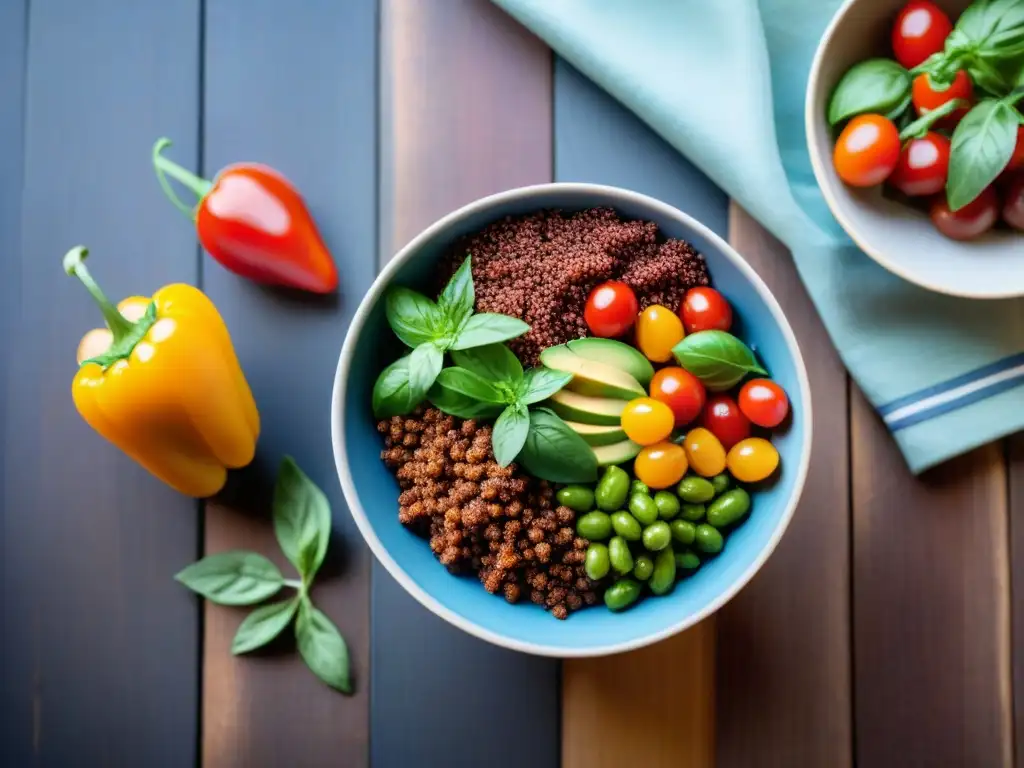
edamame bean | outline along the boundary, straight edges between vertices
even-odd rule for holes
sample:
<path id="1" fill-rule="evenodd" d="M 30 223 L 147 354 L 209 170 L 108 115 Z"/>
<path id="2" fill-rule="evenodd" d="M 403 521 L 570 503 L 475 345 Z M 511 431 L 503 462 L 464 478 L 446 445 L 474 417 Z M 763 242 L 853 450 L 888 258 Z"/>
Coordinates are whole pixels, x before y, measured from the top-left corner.
<path id="1" fill-rule="evenodd" d="M 606 576 L 610 569 L 610 560 L 608 548 L 604 544 L 596 543 L 591 543 L 587 549 L 585 559 L 585 570 L 589 578 L 598 580 Z"/>
<path id="2" fill-rule="evenodd" d="M 672 588 L 675 582 L 676 572 L 676 565 L 674 553 L 671 547 L 666 547 L 656 554 L 654 562 L 654 570 L 650 579 L 649 584 L 652 594 L 661 596 L 668 593 Z"/>
<path id="3" fill-rule="evenodd" d="M 623 511 L 612 513 L 611 518 L 612 526 L 616 534 L 629 541 L 640 541 L 642 534 L 642 529 L 640 523 L 629 512 Z"/>
<path id="4" fill-rule="evenodd" d="M 710 554 L 716 554 L 720 552 L 724 545 L 724 540 L 721 533 L 715 528 L 708 524 L 702 524 L 696 527 L 695 538 L 695 543 L 697 548 L 701 551 Z"/>
<path id="5" fill-rule="evenodd" d="M 607 512 L 612 512 L 621 508 L 626 500 L 630 485 L 630 479 L 628 474 L 618 466 L 609 466 L 598 483 L 595 492 L 595 500 L 598 508 Z"/>
<path id="6" fill-rule="evenodd" d="M 632 576 L 641 581 L 647 581 L 652 575 L 654 568 L 654 564 L 651 558 L 645 555 L 641 555 L 636 558 Z"/>
<path id="7" fill-rule="evenodd" d="M 649 525 L 657 520 L 658 516 L 658 510 L 654 500 L 649 495 L 643 494 L 633 494 L 629 501 L 629 510 L 638 521 L 643 525 Z"/>
<path id="8" fill-rule="evenodd" d="M 705 514 L 705 506 L 702 504 L 695 504 L 685 503 L 681 505 L 681 510 L 680 515 L 682 519 L 692 522 L 698 522 L 704 518 Z"/>
<path id="9" fill-rule="evenodd" d="M 626 540 L 619 536 L 615 536 L 609 541 L 608 548 L 611 567 L 619 574 L 628 574 L 634 569 L 634 560 L 628 546 Z"/>
<path id="10" fill-rule="evenodd" d="M 642 587 L 640 583 L 631 579 L 622 579 L 607 589 L 604 594 L 604 601 L 606 605 L 610 610 L 617 611 L 623 610 L 633 604 L 639 598 Z"/>
<path id="11" fill-rule="evenodd" d="M 578 485 L 569 485 L 557 491 L 556 498 L 558 504 L 562 505 L 581 513 L 590 511 L 594 505 L 594 493 L 592 489 Z"/>
<path id="12" fill-rule="evenodd" d="M 700 559 L 697 554 L 689 550 L 675 553 L 675 560 L 677 569 L 688 571 L 693 571 L 699 568 L 701 563 Z"/>
<path id="13" fill-rule="evenodd" d="M 714 488 L 711 482 L 705 478 L 694 476 L 683 477 L 677 487 L 677 492 L 679 496 L 683 501 L 691 503 L 703 503 L 712 499 L 715 494 Z"/>
<path id="14" fill-rule="evenodd" d="M 642 539 L 644 546 L 648 551 L 655 552 L 662 550 L 670 544 L 672 536 L 670 528 L 667 522 L 660 520 L 644 528 L 642 535 Z"/>
<path id="15" fill-rule="evenodd" d="M 678 498 L 672 493 L 668 491 L 658 491 L 653 498 L 660 517 L 665 520 L 670 520 L 676 517 L 680 510 L 680 503 Z"/>
<path id="16" fill-rule="evenodd" d="M 650 490 L 646 484 L 637 479 L 633 479 L 630 488 L 630 494 L 642 493 L 649 494 Z"/>
<path id="17" fill-rule="evenodd" d="M 612 529 L 612 525 L 611 520 L 608 514 L 596 510 L 581 516 L 577 521 L 576 530 L 579 535 L 591 541 L 602 541 L 606 539 L 611 535 Z"/>
<path id="18" fill-rule="evenodd" d="M 684 545 L 689 545 L 694 542 L 696 531 L 696 526 L 692 522 L 684 520 L 672 520 L 669 525 L 673 540 Z"/>
<path id="19" fill-rule="evenodd" d="M 726 473 L 722 473 L 711 478 L 711 483 L 714 489 L 716 495 L 721 494 L 728 490 L 731 484 L 730 476 Z"/>
<path id="20" fill-rule="evenodd" d="M 707 522 L 717 528 L 721 528 L 732 524 L 738 521 L 748 513 L 751 503 L 749 494 L 743 488 L 736 488 L 726 492 L 712 502 L 707 509 Z"/>

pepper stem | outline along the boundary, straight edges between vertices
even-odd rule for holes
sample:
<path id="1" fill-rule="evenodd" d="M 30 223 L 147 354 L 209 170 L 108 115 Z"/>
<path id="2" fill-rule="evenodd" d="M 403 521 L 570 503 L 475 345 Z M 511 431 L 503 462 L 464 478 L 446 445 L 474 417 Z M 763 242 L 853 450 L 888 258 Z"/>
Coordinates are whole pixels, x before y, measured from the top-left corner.
<path id="1" fill-rule="evenodd" d="M 125 318 L 116 307 L 107 298 L 98 284 L 94 281 L 84 263 L 89 251 L 83 246 L 76 246 L 67 252 L 63 259 L 63 266 L 66 273 L 79 279 L 98 305 L 104 317 L 106 324 L 113 336 L 113 343 L 116 344 L 132 332 L 136 324 Z"/>
<path id="2" fill-rule="evenodd" d="M 174 179 L 192 191 L 200 201 L 206 195 L 212 187 L 212 183 L 198 176 L 163 156 L 161 151 L 173 145 L 168 138 L 159 138 L 152 149 L 152 160 L 158 181 L 165 194 L 172 203 L 190 219 L 194 219 L 194 206 L 189 206 L 181 201 L 168 182 L 167 177 Z"/>

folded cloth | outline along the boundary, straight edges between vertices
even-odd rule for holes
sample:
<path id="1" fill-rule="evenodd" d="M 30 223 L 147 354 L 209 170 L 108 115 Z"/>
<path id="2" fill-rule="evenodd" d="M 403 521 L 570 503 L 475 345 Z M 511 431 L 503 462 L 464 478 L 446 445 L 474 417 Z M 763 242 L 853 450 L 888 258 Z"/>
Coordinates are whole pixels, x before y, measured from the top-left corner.
<path id="1" fill-rule="evenodd" d="M 790 249 L 801 276 L 845 365 L 896 439 L 911 470 L 916 473 L 977 446 L 1019 430 L 1024 421 L 1024 300 L 974 301 L 928 292 L 887 272 L 859 250 L 834 221 L 814 180 L 806 147 L 803 120 L 804 95 L 814 50 L 841 0 L 506 0 L 494 0 L 580 71 L 610 93 L 698 167 Z"/>

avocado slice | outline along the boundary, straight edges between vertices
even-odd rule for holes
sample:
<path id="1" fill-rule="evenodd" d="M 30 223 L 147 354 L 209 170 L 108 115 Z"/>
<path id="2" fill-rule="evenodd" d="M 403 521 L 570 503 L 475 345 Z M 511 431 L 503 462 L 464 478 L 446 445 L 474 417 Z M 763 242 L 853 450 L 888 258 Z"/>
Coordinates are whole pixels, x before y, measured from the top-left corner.
<path id="1" fill-rule="evenodd" d="M 594 447 L 593 450 L 597 458 L 599 466 L 605 466 L 621 464 L 633 459 L 638 455 L 642 448 L 642 446 L 628 439 L 608 445 Z"/>
<path id="2" fill-rule="evenodd" d="M 571 421 L 566 421 L 567 425 L 583 438 L 590 446 L 601 446 L 616 443 L 627 439 L 624 430 L 618 426 L 589 424 Z"/>
<path id="3" fill-rule="evenodd" d="M 608 364 L 582 357 L 569 350 L 566 345 L 560 345 L 542 350 L 540 357 L 541 363 L 550 369 L 573 374 L 573 378 L 566 387 L 571 390 L 588 396 L 622 398 L 627 400 L 646 395 L 646 391 L 633 376 Z"/>
<path id="4" fill-rule="evenodd" d="M 621 415 L 628 401 L 619 399 L 591 397 L 563 389 L 554 394 L 545 402 L 554 412 L 564 420 L 594 425 L 619 426 Z"/>
<path id="5" fill-rule="evenodd" d="M 630 345 L 618 340 L 594 337 L 571 340 L 566 345 L 570 351 L 584 358 L 607 364 L 624 371 L 632 376 L 644 387 L 648 386 L 655 373 L 652 363 L 638 350 Z"/>

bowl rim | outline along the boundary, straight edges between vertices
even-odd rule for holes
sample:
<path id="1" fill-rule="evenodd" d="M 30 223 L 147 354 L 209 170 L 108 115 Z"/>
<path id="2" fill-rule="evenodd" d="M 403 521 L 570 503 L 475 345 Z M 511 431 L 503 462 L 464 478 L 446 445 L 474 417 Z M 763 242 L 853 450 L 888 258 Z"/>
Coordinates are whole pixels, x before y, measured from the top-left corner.
<path id="1" fill-rule="evenodd" d="M 714 613 L 735 596 L 760 569 L 775 549 L 789 525 L 804 488 L 812 449 L 812 414 L 810 386 L 803 358 L 794 333 L 772 292 L 742 256 L 720 236 L 688 214 L 655 198 L 623 188 L 600 184 L 554 182 L 514 188 L 480 198 L 449 213 L 428 226 L 399 251 L 379 273 L 357 308 L 343 342 L 332 391 L 331 432 L 336 468 L 345 500 L 358 529 L 373 553 L 393 578 L 424 607 L 454 626 L 476 637 L 501 647 L 538 656 L 570 658 L 607 656 L 648 646 L 686 630 Z M 579 649 L 520 641 L 481 627 L 438 602 L 412 579 L 383 546 L 362 506 L 350 471 L 345 443 L 345 415 L 343 406 L 347 393 L 347 381 L 358 338 L 370 313 L 392 278 L 425 244 L 463 218 L 509 202 L 531 198 L 553 192 L 629 201 L 639 207 L 646 207 L 661 216 L 678 219 L 715 245 L 754 286 L 778 325 L 794 361 L 803 409 L 803 451 L 799 462 L 793 491 L 769 540 L 746 570 L 704 608 L 656 631 L 625 641 Z"/>

